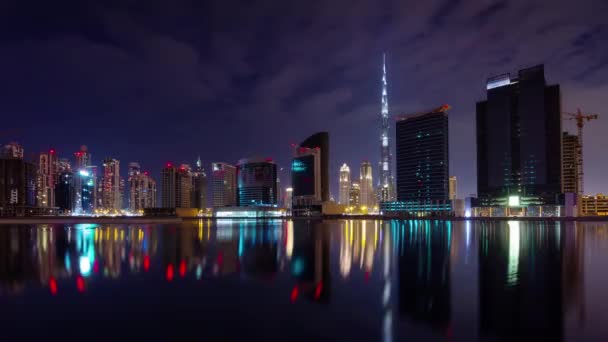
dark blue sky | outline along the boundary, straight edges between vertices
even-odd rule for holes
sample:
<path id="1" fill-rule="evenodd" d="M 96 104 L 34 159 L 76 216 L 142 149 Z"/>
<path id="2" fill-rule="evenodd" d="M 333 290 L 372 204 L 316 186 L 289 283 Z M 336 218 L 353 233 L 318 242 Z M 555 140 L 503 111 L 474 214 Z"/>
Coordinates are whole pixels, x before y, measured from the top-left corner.
<path id="1" fill-rule="evenodd" d="M 608 26 L 603 13 L 608 13 L 607 0 L 560 1 L 401 1 L 233 1 L 34 1 L 0 1 L 0 142 L 20 141 L 29 155 L 53 147 L 63 156 L 70 156 L 86 143 L 97 165 L 106 155 L 121 160 L 123 175 L 129 161 L 138 161 L 156 177 L 166 161 L 193 163 L 199 153 L 206 164 L 214 160 L 232 162 L 254 154 L 274 158 L 284 167 L 291 157 L 290 144 L 301 141 L 316 130 L 330 131 L 332 190 L 337 197 L 338 166 L 347 161 L 358 177 L 358 164 L 366 159 L 377 165 L 380 153 L 379 138 L 381 53 L 387 51 L 390 114 L 395 115 L 429 108 L 447 103 L 453 106 L 450 116 L 450 172 L 459 178 L 459 196 L 476 192 L 474 119 L 475 103 L 485 97 L 485 79 L 491 76 L 544 62 L 548 82 L 562 84 L 563 110 L 575 111 L 577 107 L 604 115 L 585 130 L 586 192 L 608 192 L 604 174 L 608 166 L 603 149 L 608 129 Z"/>

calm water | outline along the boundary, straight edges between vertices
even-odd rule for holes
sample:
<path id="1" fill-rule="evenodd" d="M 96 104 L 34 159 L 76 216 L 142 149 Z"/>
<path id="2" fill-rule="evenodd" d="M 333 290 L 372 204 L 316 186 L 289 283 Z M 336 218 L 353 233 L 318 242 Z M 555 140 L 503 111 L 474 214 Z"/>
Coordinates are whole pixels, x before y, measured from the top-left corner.
<path id="1" fill-rule="evenodd" d="M 505 340 L 520 337 L 541 337 L 545 340 L 608 341 L 608 223 L 531 223 L 517 222 L 485 223 L 409 221 L 266 221 L 202 221 L 179 225 L 40 225 L 0 226 L 0 341 L 33 336 L 64 340 L 119 339 L 131 336 L 141 339 L 163 337 L 174 340 L 189 336 L 204 340 L 457 340 Z"/>

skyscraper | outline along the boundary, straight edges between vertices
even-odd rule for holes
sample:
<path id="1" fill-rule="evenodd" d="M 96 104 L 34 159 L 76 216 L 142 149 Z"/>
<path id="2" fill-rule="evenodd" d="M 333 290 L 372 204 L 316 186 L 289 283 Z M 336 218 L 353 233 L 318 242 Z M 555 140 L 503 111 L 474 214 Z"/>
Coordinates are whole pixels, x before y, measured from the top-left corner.
<path id="1" fill-rule="evenodd" d="M 193 201 L 193 186 L 192 173 L 190 165 L 186 164 L 182 164 L 177 172 L 176 177 L 177 177 L 176 184 L 176 208 L 192 208 L 193 206 L 192 199 Z"/>
<path id="2" fill-rule="evenodd" d="M 390 132 L 388 103 L 387 82 L 386 61 L 385 54 L 383 54 L 383 64 L 382 69 L 383 73 L 382 78 L 381 109 L 381 135 L 380 139 L 381 145 L 381 155 L 379 171 L 378 190 L 378 196 L 380 201 L 390 201 L 394 200 L 394 183 L 392 175 L 392 156 L 390 150 Z"/>
<path id="3" fill-rule="evenodd" d="M 373 207 L 376 203 L 375 198 L 376 196 L 374 192 L 372 174 L 372 165 L 368 161 L 364 161 L 361 165 L 360 170 L 360 183 L 359 181 L 361 191 L 360 196 L 360 205 L 369 207 Z"/>
<path id="4" fill-rule="evenodd" d="M 37 206 L 42 207 L 55 207 L 55 182 L 57 178 L 57 157 L 54 150 L 52 148 L 49 152 L 41 153 L 39 157 L 38 173 L 37 178 Z"/>
<path id="5" fill-rule="evenodd" d="M 57 181 L 55 187 L 55 204 L 58 208 L 64 212 L 71 212 L 74 210 L 75 200 L 75 186 L 74 188 L 75 179 L 74 175 L 70 170 L 65 170 L 58 173 L 57 177 Z"/>
<path id="6" fill-rule="evenodd" d="M 161 193 L 161 204 L 163 208 L 176 208 L 176 190 L 177 170 L 171 163 L 167 163 L 161 171 L 161 182 L 162 186 Z"/>
<path id="7" fill-rule="evenodd" d="M 277 205 L 277 195 L 278 191 L 277 186 L 277 169 L 276 164 L 270 159 L 256 158 L 240 159 L 237 165 L 238 201 L 238 206 L 263 205 Z"/>
<path id="8" fill-rule="evenodd" d="M 524 207 L 530 204 L 558 204 L 558 195 L 561 191 L 561 148 L 562 144 L 560 85 L 546 85 L 543 64 L 531 68 L 520 70 L 516 79 L 511 79 L 509 73 L 488 79 L 486 84 L 487 100 L 478 102 L 476 110 L 477 138 L 477 171 L 478 193 L 481 205 L 496 206 L 518 205 Z"/>
<path id="9" fill-rule="evenodd" d="M 351 178 L 350 169 L 347 164 L 343 164 L 340 169 L 339 185 L 340 189 L 339 194 L 339 204 L 344 205 L 349 205 L 349 196 L 351 184 Z"/>
<path id="10" fill-rule="evenodd" d="M 320 215 L 322 212 L 322 203 L 329 201 L 329 136 L 327 132 L 318 132 L 309 137 L 294 150 L 294 156 L 291 169 L 293 193 L 292 214 L 296 216 L 303 216 Z"/>
<path id="11" fill-rule="evenodd" d="M 23 159 L 24 155 L 24 150 L 23 148 L 19 143 L 15 142 L 11 142 L 3 146 L 2 155 L 1 157 L 5 158 L 18 159 Z"/>
<path id="12" fill-rule="evenodd" d="M 441 203 L 448 200 L 449 155 L 448 146 L 448 120 L 447 111 L 450 107 L 445 105 L 436 109 L 415 114 L 401 116 L 397 119 L 396 146 L 397 153 L 396 157 L 397 163 L 397 196 L 399 202 L 412 202 L 421 204 L 436 203 Z"/>
<path id="13" fill-rule="evenodd" d="M 194 208 L 203 209 L 207 208 L 207 192 L 208 182 L 206 172 L 202 166 L 202 162 L 199 155 L 196 164 L 196 171 L 192 172 L 193 192 L 193 197 L 192 204 Z"/>
<path id="14" fill-rule="evenodd" d="M 121 180 L 120 175 L 120 162 L 117 160 L 112 158 L 108 158 L 103 161 L 104 172 L 103 175 L 103 180 L 101 185 L 102 189 L 102 205 L 103 209 L 113 212 L 119 211 L 121 209 L 121 197 L 120 184 Z"/>
<path id="15" fill-rule="evenodd" d="M 213 205 L 214 207 L 235 206 L 237 205 L 237 195 L 236 166 L 225 163 L 219 162 L 214 162 L 212 165 L 212 183 Z"/>
<path id="16" fill-rule="evenodd" d="M 456 176 L 450 176 L 449 179 L 449 199 L 453 201 L 454 200 L 457 198 L 457 180 Z"/>
<path id="17" fill-rule="evenodd" d="M 361 188 L 359 183 L 357 182 L 352 182 L 351 186 L 349 190 L 349 205 L 352 206 L 357 206 L 361 205 L 360 198 L 361 200 Z"/>
<path id="18" fill-rule="evenodd" d="M 563 132 L 562 141 L 562 193 L 578 193 L 579 187 L 578 175 L 579 173 L 577 160 L 578 140 L 578 136 Z"/>
<path id="19" fill-rule="evenodd" d="M 27 162 L 23 159 L 23 148 L 19 145 L 15 143 L 6 145 L 0 158 L 0 215 L 26 215 L 25 208 L 36 206 L 36 168 L 34 164 Z"/>
<path id="20" fill-rule="evenodd" d="M 92 171 L 88 169 L 91 165 L 91 156 L 86 145 L 81 145 L 79 152 L 74 153 L 76 161 L 75 166 L 75 176 L 74 181 L 75 195 L 74 199 L 75 203 L 73 211 L 77 213 L 85 212 L 83 205 L 83 193 L 86 193 L 87 197 L 87 208 L 92 210 L 96 205 L 96 197 L 97 193 L 95 185 L 97 183 L 96 174 L 89 171 Z M 84 180 L 87 183 L 83 183 Z"/>
<path id="21" fill-rule="evenodd" d="M 146 208 L 152 208 L 156 207 L 156 196 L 157 194 L 156 183 L 152 178 L 147 171 L 142 172 L 139 163 L 133 162 L 129 164 L 128 180 L 129 186 L 129 210 L 134 213 L 138 212 Z"/>
<path id="22" fill-rule="evenodd" d="M 300 148 L 315 149 L 319 150 L 320 154 L 320 166 L 321 196 L 321 201 L 325 202 L 329 201 L 330 197 L 329 160 L 329 136 L 328 132 L 318 132 L 309 137 L 299 145 Z M 294 196 L 297 196 L 295 192 L 295 186 L 294 189 Z"/>

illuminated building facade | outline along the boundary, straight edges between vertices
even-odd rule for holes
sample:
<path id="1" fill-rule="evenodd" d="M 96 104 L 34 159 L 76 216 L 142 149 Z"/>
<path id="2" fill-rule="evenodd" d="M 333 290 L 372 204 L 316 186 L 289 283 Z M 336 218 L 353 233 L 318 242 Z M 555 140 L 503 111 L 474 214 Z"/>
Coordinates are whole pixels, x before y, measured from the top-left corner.
<path id="1" fill-rule="evenodd" d="M 87 206 L 93 208 L 97 207 L 97 189 L 94 184 L 97 184 L 96 173 L 89 169 L 92 158 L 86 145 L 81 145 L 79 152 L 74 153 L 75 159 L 75 176 L 74 180 L 75 194 L 75 200 L 74 213 L 87 213 L 84 209 L 83 202 L 83 193 L 87 193 L 87 201 L 92 200 L 90 204 L 87 202 Z M 91 177 L 93 185 L 92 193 L 89 193 L 90 185 L 83 184 L 83 180 L 87 182 L 87 184 L 91 182 Z M 101 195 L 99 200 L 101 203 Z"/>
<path id="2" fill-rule="evenodd" d="M 213 205 L 214 207 L 235 206 L 237 205 L 237 170 L 235 166 L 230 164 L 219 162 L 214 162 L 212 165 L 212 185 Z"/>
<path id="3" fill-rule="evenodd" d="M 193 190 L 192 171 L 190 165 L 186 164 L 182 164 L 177 172 L 176 189 L 176 208 L 193 208 Z"/>
<path id="4" fill-rule="evenodd" d="M 283 204 L 284 207 L 290 210 L 292 207 L 293 193 L 293 189 L 292 187 L 288 187 L 287 189 L 286 187 L 285 194 Z"/>
<path id="5" fill-rule="evenodd" d="M 595 196 L 581 196 L 579 200 L 580 206 L 579 212 L 583 216 L 608 216 L 608 197 L 602 194 L 598 194 Z"/>
<path id="6" fill-rule="evenodd" d="M 192 201 L 192 205 L 194 208 L 203 209 L 207 208 L 207 196 L 208 182 L 206 172 L 202 166 L 202 162 L 199 155 L 196 164 L 196 170 L 192 172 L 192 179 L 193 189 L 192 193 L 193 197 Z"/>
<path id="7" fill-rule="evenodd" d="M 360 187 L 360 205 L 365 206 L 371 208 L 376 204 L 376 196 L 374 192 L 372 174 L 372 165 L 368 161 L 364 161 L 361 165 L 360 170 L 360 179 L 359 183 Z"/>
<path id="8" fill-rule="evenodd" d="M 478 195 L 481 206 L 507 206 L 509 197 L 519 195 L 522 206 L 532 205 L 557 204 L 562 189 L 561 180 L 562 167 L 561 162 L 562 130 L 560 89 L 559 85 L 546 85 L 543 64 L 531 68 L 520 70 L 517 78 L 511 79 L 509 73 L 488 79 L 486 86 L 488 99 L 477 103 L 476 110 L 477 152 L 477 175 Z"/>
<path id="9" fill-rule="evenodd" d="M 278 204 L 277 199 L 277 166 L 270 158 L 250 158 L 240 160 L 237 165 L 238 201 L 238 206 L 275 206 Z"/>
<path id="10" fill-rule="evenodd" d="M 55 183 L 57 179 L 57 157 L 55 152 L 52 148 L 48 153 L 41 153 L 39 157 L 38 173 L 37 178 L 37 206 L 42 207 L 55 207 Z"/>
<path id="11" fill-rule="evenodd" d="M 128 180 L 129 184 L 129 210 L 132 212 L 138 212 L 146 208 L 152 208 L 156 207 L 156 200 L 157 194 L 156 183 L 147 170 L 142 172 L 139 163 L 133 162 L 129 164 Z"/>
<path id="12" fill-rule="evenodd" d="M 349 199 L 351 184 L 351 176 L 350 169 L 347 164 L 343 164 L 340 169 L 339 182 L 339 204 L 344 205 L 349 205 Z"/>
<path id="13" fill-rule="evenodd" d="M 77 176 L 79 187 L 76 192 L 77 198 L 77 208 L 78 213 L 85 214 L 92 214 L 95 209 L 95 200 L 96 178 L 95 171 L 90 167 L 79 170 Z"/>
<path id="14" fill-rule="evenodd" d="M 579 173 L 579 167 L 577 161 L 577 154 L 579 147 L 578 136 L 563 132 L 562 139 L 562 193 L 579 193 L 579 181 L 578 177 Z"/>
<path id="15" fill-rule="evenodd" d="M 449 199 L 453 201 L 454 200 L 457 198 L 457 180 L 456 176 L 450 176 L 449 179 Z"/>
<path id="16" fill-rule="evenodd" d="M 179 168 L 174 166 L 170 163 L 167 163 L 165 167 L 161 170 L 162 192 L 161 199 L 163 208 L 193 208 L 193 184 L 191 167 L 187 164 L 182 164 Z"/>
<path id="17" fill-rule="evenodd" d="M 120 182 L 121 184 L 120 171 L 120 162 L 117 160 L 112 158 L 108 158 L 103 161 L 104 172 L 101 185 L 102 191 L 102 208 L 108 211 L 115 212 L 121 210 L 121 189 Z"/>
<path id="18" fill-rule="evenodd" d="M 357 206 L 361 205 L 361 188 L 359 183 L 357 182 L 353 182 L 349 190 L 349 198 L 348 205 L 353 206 Z"/>

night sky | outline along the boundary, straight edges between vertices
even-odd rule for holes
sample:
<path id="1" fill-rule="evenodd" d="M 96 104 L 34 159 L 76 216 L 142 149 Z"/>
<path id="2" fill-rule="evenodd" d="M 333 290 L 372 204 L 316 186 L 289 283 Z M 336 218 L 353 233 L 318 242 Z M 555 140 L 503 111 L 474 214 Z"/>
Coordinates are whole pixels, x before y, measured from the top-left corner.
<path id="1" fill-rule="evenodd" d="M 458 177 L 460 198 L 476 191 L 475 102 L 485 98 L 485 80 L 490 76 L 544 63 L 548 82 L 561 84 L 563 109 L 574 112 L 577 107 L 602 116 L 585 129 L 585 189 L 587 193 L 608 192 L 606 151 L 608 124 L 608 38 L 608 1 L 469 1 L 455 0 L 433 1 L 246 1 L 224 0 L 211 3 L 202 1 L 0 1 L 0 142 L 17 141 L 24 145 L 28 157 L 53 146 L 64 157 L 72 157 L 82 144 L 87 144 L 97 166 L 107 156 L 120 159 L 123 176 L 129 161 L 138 161 L 158 179 L 161 167 L 166 162 L 193 164 L 199 153 L 208 170 L 210 161 L 236 162 L 240 158 L 255 155 L 274 158 L 286 170 L 291 156 L 291 143 L 297 143 L 316 131 L 330 131 L 332 192 L 337 199 L 338 168 L 345 161 L 358 178 L 360 161 L 368 160 L 377 165 L 380 153 L 380 88 L 382 51 L 387 53 L 390 115 L 394 115 L 450 104 L 450 173 Z M 288 183 L 287 172 L 283 171 L 282 184 Z M 572 130 L 575 126 L 568 122 L 563 126 Z"/>

